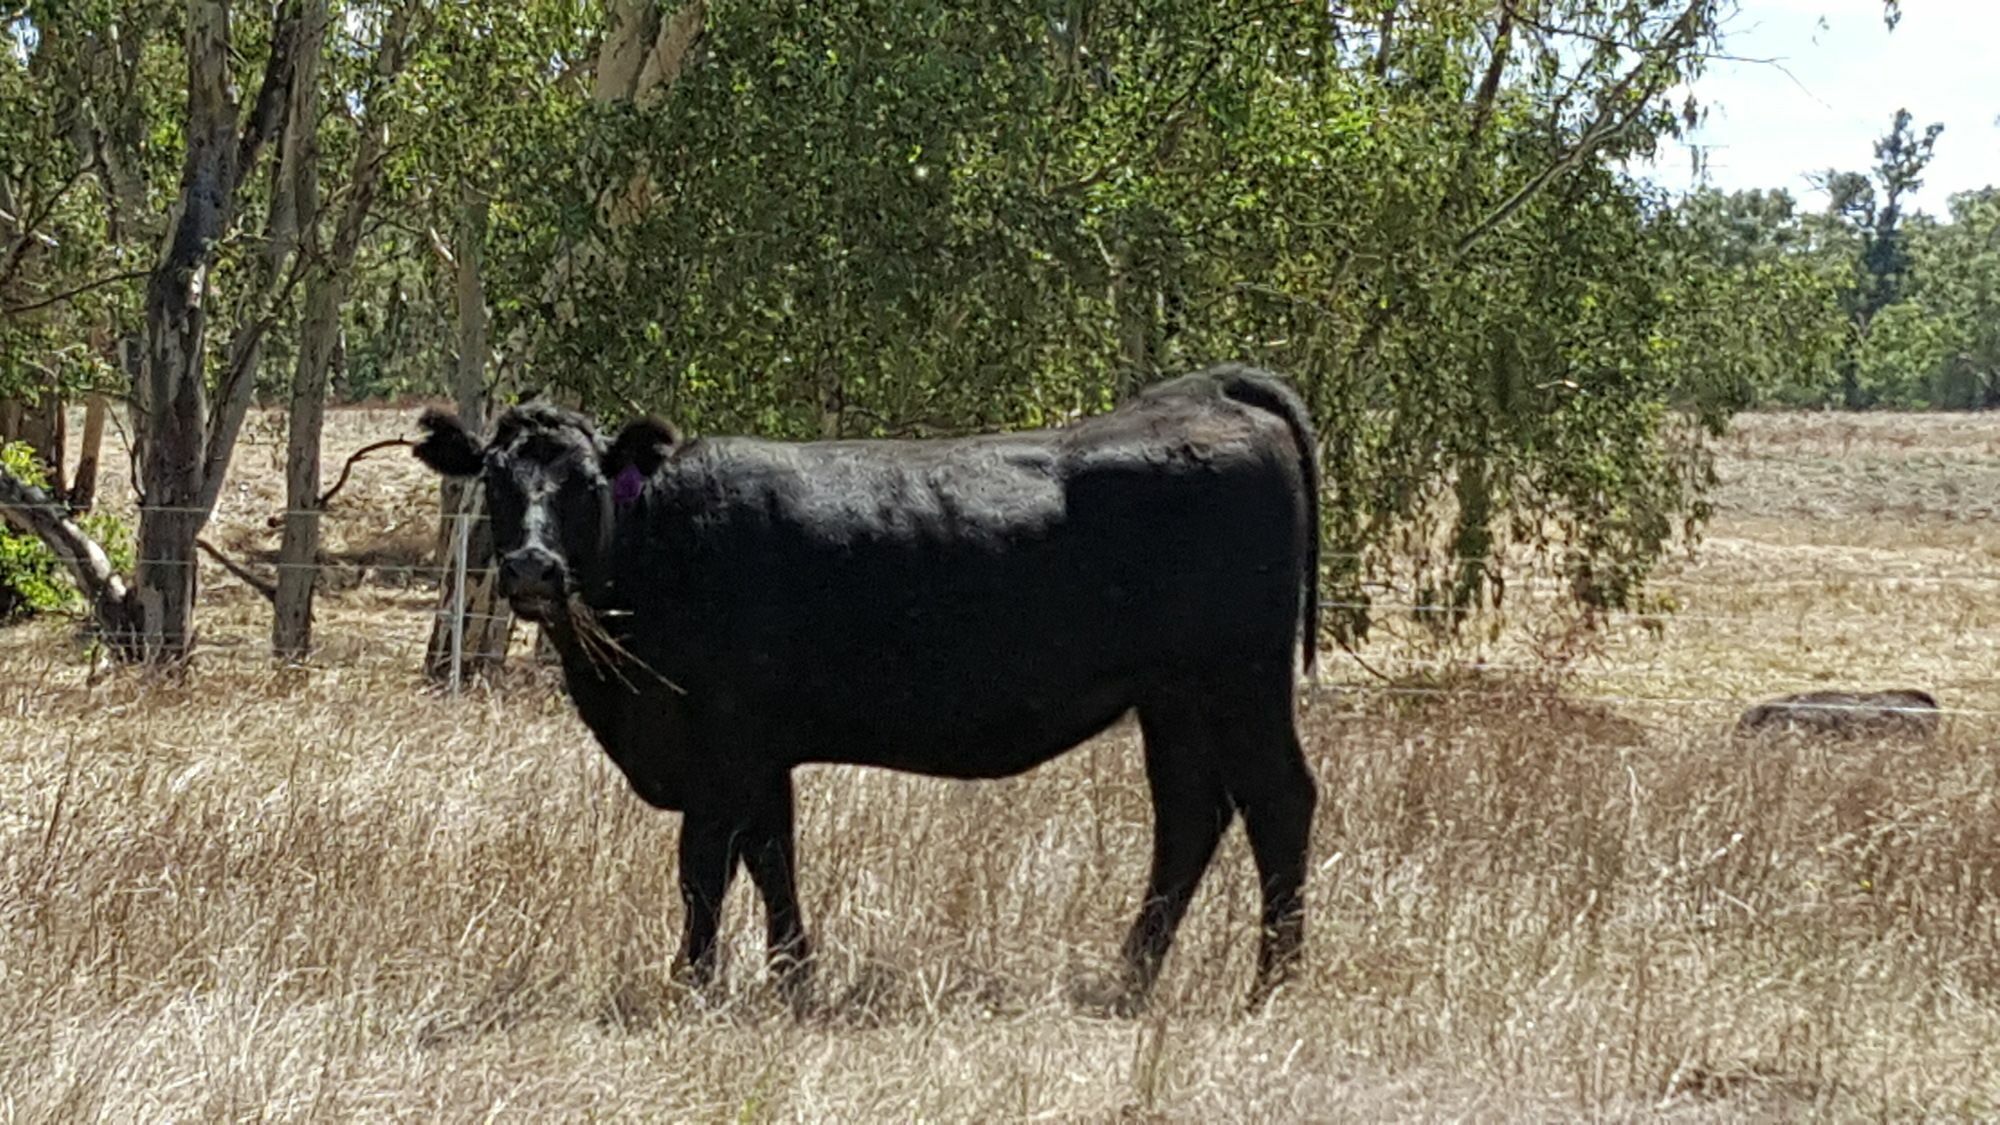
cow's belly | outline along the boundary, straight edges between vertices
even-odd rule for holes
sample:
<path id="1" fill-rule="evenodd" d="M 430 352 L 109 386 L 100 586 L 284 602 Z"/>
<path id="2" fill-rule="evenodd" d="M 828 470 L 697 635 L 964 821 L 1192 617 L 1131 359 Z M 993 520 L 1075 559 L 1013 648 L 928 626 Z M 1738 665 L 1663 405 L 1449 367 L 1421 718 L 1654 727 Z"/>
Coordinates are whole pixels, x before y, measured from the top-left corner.
<path id="1" fill-rule="evenodd" d="M 1074 685 L 1067 691 L 1016 700 L 997 696 L 938 698 L 933 704 L 863 713 L 844 706 L 831 712 L 816 710 L 799 727 L 804 760 L 878 766 L 935 776 L 970 779 L 1007 777 L 1027 771 L 1065 753 L 1111 725 L 1137 703 L 1137 691 L 1130 681 Z"/>

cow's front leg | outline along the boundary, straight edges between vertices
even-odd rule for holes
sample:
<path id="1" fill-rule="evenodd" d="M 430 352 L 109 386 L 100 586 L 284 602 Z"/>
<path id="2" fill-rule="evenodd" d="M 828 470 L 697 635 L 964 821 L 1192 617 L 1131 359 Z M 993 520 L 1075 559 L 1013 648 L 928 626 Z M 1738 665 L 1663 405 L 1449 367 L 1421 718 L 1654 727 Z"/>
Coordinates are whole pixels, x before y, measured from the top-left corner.
<path id="1" fill-rule="evenodd" d="M 763 786 L 750 806 L 747 826 L 739 844 L 743 860 L 765 903 L 767 914 L 767 949 L 772 972 L 784 996 L 795 1009 L 802 1009 L 810 998 L 810 951 L 797 898 L 793 791 L 788 771 Z"/>
<path id="2" fill-rule="evenodd" d="M 674 965 L 674 977 L 698 988 L 704 988 L 713 980 L 716 964 L 716 943 L 723 901 L 738 862 L 736 817 L 697 810 L 699 802 L 689 802 L 693 807 L 683 815 L 679 861 L 680 890 L 684 905 L 684 927 L 682 944 Z"/>

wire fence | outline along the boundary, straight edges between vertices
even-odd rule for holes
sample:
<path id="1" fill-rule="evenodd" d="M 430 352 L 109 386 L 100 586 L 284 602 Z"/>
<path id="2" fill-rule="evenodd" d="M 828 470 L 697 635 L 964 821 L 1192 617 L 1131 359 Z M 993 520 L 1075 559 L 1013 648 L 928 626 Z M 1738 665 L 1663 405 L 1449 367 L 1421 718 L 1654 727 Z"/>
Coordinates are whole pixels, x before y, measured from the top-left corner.
<path id="1" fill-rule="evenodd" d="M 1691 711 L 1734 711 L 1769 697 L 1769 692 L 1718 686 L 1712 694 L 1662 693 L 1592 688 L 1657 669 L 1658 663 L 1594 655 L 1571 661 L 1374 653 L 1346 662 L 1338 649 L 1323 650 L 1318 674 L 1305 687 L 1314 696 L 1345 693 L 1361 696 L 1454 698 L 1505 697 L 1517 694 L 1522 685 L 1555 676 L 1574 688 L 1574 699 L 1600 704 Z M 427 619 L 448 623 L 451 610 L 435 606 L 428 611 L 411 613 L 412 631 L 406 640 L 332 629 L 321 630 L 319 649 L 308 657 L 280 659 L 271 653 L 268 636 L 232 630 L 196 628 L 192 633 L 194 667 L 221 665 L 265 670 L 319 673 L 366 670 L 419 679 L 439 656 L 429 645 L 415 643 L 416 630 Z M 527 623 L 511 614 L 466 610 L 461 602 L 449 665 L 461 673 L 446 684 L 454 694 L 463 689 L 465 667 L 536 662 L 535 645 L 520 643 L 517 627 Z M 1986 719 L 2000 717 L 2000 708 L 1942 704 L 1923 712 Z M 1793 704 L 1799 710 L 1884 712 L 1897 710 L 1874 704 Z M 465 638 L 474 633 L 485 635 L 504 622 L 503 648 L 466 647 Z M 1699 617 L 1769 631 L 1771 625 L 1744 615 L 1704 614 Z M 1959 688 L 1990 683 L 2000 695 L 2000 674 L 1950 677 Z M 1446 606 L 1398 603 L 1404 607 L 1446 612 Z M 176 643 L 178 635 L 161 638 Z"/>
<path id="2" fill-rule="evenodd" d="M 2000 585 L 2000 572 L 1935 573 L 1885 570 L 1861 571 L 1844 568 L 1821 568 L 1810 573 L 1780 578 L 1765 578 L 1726 583 L 1730 590 L 1747 594 L 1799 589 L 1824 590 L 1830 586 L 1885 583 L 1933 587 L 1976 586 L 1989 587 Z M 254 556 L 232 560 L 263 570 L 305 570 L 441 577 L 455 569 L 451 562 L 397 562 L 339 558 L 337 552 L 316 562 L 294 563 Z M 1514 573 L 1501 576 L 1502 591 L 1569 590 L 1572 580 L 1558 573 Z M 1668 573 L 1647 578 L 1643 587 L 1652 592 L 1713 590 L 1718 584 L 1714 578 L 1697 579 Z M 212 566 L 200 558 L 143 557 L 131 560 L 133 564 L 159 567 Z M 1450 605 L 1396 605 L 1372 600 L 1365 605 L 1377 608 L 1448 611 Z M 392 550 L 379 544 L 348 549 L 349 555 L 380 551 L 386 557 L 394 557 Z M 1354 553 L 1323 552 L 1321 558 L 1375 559 L 1380 557 Z M 1386 588 L 1390 585 L 1379 580 L 1360 582 L 1361 588 Z M 51 557 L 64 564 L 76 561 L 74 556 L 51 552 Z M 1360 603 L 1323 601 L 1328 608 L 1353 607 Z M 470 567 L 473 574 L 489 572 L 493 567 L 483 564 Z M 1496 560 L 1489 558 L 1473 561 L 1495 566 Z M 1422 565 L 1439 566 L 1441 562 L 1431 558 Z M 444 521 L 459 521 L 460 517 L 446 514 Z M 1675 610 L 1670 616 L 1686 619 L 1686 615 Z"/>
<path id="3" fill-rule="evenodd" d="M 232 559 L 234 566 L 252 574 L 306 570 L 335 579 L 436 583 L 453 592 L 424 615 L 443 625 L 449 634 L 449 688 L 461 691 L 466 667 L 521 657 L 522 645 L 493 650 L 466 647 L 469 635 L 484 635 L 513 615 L 468 609 L 464 596 L 469 583 L 490 580 L 495 568 L 468 558 L 472 528 L 491 519 L 484 512 L 438 512 L 433 508 L 416 517 L 427 523 L 426 542 L 447 544 L 446 559 L 416 562 L 379 546 L 303 563 L 253 557 Z M 1907 566 L 1857 570 L 1842 566 L 1816 566 L 1802 573 L 1725 582 L 1669 572 L 1648 578 L 1644 588 L 1656 594 L 1728 592 L 1739 596 L 1879 587 L 1887 590 L 1960 591 L 1983 598 L 2000 583 L 2000 572 L 1949 572 L 1914 561 Z M 1329 651 L 1314 690 L 1417 697 L 1505 694 L 1505 690 L 1459 681 L 1485 676 L 1544 677 L 1554 668 L 1549 662 L 1369 653 L 1360 665 L 1372 675 L 1328 681 L 1326 670 L 1341 654 Z M 317 671 L 379 669 L 419 676 L 438 657 L 433 648 L 323 633 L 318 656 L 279 662 L 269 651 L 268 638 L 195 629 L 196 664 L 230 664 Z M 1456 556 L 1446 552 L 1392 557 L 1380 552 L 1322 552 L 1323 560 L 1364 564 L 1385 573 L 1435 571 L 1464 564 L 1526 566 L 1504 574 L 1504 595 L 1532 606 L 1544 595 L 1560 595 L 1571 587 L 1558 554 L 1544 550 L 1509 558 Z M 362 508 L 264 508 L 240 498 L 227 498 L 216 507 L 136 505 L 118 511 L 263 518 L 268 529 L 294 517 L 359 524 L 380 535 L 387 532 L 384 513 Z M 1382 597 L 1339 596 L 1320 602 L 1324 610 L 1412 616 L 1463 614 L 1467 608 L 1417 599 L 1392 582 L 1363 581 L 1359 588 L 1383 590 Z M 1787 626 L 1752 614 L 1676 608 L 1641 609 L 1618 614 L 1614 620 L 1645 626 L 1684 623 L 1719 629 L 1781 631 Z M 1710 695 L 1585 691 L 1579 698 L 1610 705 L 1699 710 L 1738 709 L 1761 696 L 1733 690 Z M 135 559 L 139 567 L 217 566 L 198 557 Z M 2000 717 L 2000 709 L 1941 705 L 1936 714 L 1984 718 Z M 1879 706 L 1863 704 L 1811 704 L 1800 709 L 1883 711 Z M 1643 669 L 1607 663 L 1599 672 L 1611 680 Z M 71 515 L 67 505 L 50 503 L 43 509 Z M 381 560 L 354 556 L 382 549 Z M 1971 683 L 1983 678 L 1958 676 L 1952 682 Z M 1488 613 L 1497 608 L 1490 602 L 1474 608 Z"/>
<path id="4" fill-rule="evenodd" d="M 1320 551 L 1322 561 L 1356 562 L 1394 568 L 1440 568 L 1467 565 L 1494 567 L 1523 566 L 1552 570 L 1562 567 L 1561 556 L 1545 549 L 1519 548 L 1512 554 L 1465 556 L 1446 552 L 1397 554 L 1383 551 Z M 1944 584 L 1979 582 L 2000 585 L 2000 573 L 1967 572 L 1941 574 L 1914 560 L 1904 569 L 1857 572 L 1844 568 L 1731 585 L 1744 591 L 1824 585 L 1827 581 L 1897 581 Z M 326 522 L 353 521 L 384 532 L 384 513 L 362 509 L 331 509 L 253 508 L 265 517 L 268 529 L 276 529 L 286 518 L 303 517 Z M 207 516 L 211 523 L 233 505 L 220 501 L 214 508 L 145 504 L 121 507 L 118 512 L 191 514 Z M 487 512 L 438 512 L 433 507 L 415 518 L 438 522 L 441 528 L 492 521 Z M 1533 582 L 1566 583 L 1568 579 L 1556 573 L 1505 573 L 1499 575 L 1507 586 Z M 1676 564 L 1669 560 L 1666 573 L 1647 578 L 1647 588 L 1691 587 L 1697 584 L 1670 573 Z M 74 514 L 67 504 L 53 503 L 8 505 L 18 510 Z M 410 572 L 442 573 L 450 569 L 447 564 L 401 566 Z M 193 565 L 182 559 L 148 559 L 140 561 L 157 566 Z M 267 562 L 259 565 L 322 568 L 336 563 L 290 564 Z"/>
<path id="5" fill-rule="evenodd" d="M 1324 675 L 1304 685 L 1307 697 L 1317 700 L 1330 696 L 1447 699 L 1519 699 L 1519 687 L 1503 683 L 1481 687 L 1476 676 L 1501 674 L 1540 675 L 1549 669 L 1538 664 L 1385 657 L 1377 664 L 1404 674 L 1425 671 L 1472 673 L 1471 683 L 1381 682 L 1364 678 L 1329 679 Z M 371 644 L 370 651 L 279 661 L 246 639 L 239 645 L 203 644 L 192 659 L 195 670 L 220 664 L 269 672 L 318 674 L 383 671 L 417 682 L 423 678 L 425 653 L 421 648 L 387 649 Z M 1654 710 L 1731 714 L 1768 699 L 1765 695 L 1722 694 L 1698 695 L 1616 691 L 1589 691 L 1587 685 L 1570 697 L 1574 702 Z M 1795 711 L 1927 715 L 1991 720 L 2000 717 L 2000 708 L 1940 704 L 1936 707 L 1907 707 L 1864 702 L 1792 702 L 1784 705 Z M 481 659 L 533 662 L 532 653 L 517 645 L 507 650 L 469 651 L 462 654 L 467 666 Z M 439 685 L 458 694 L 464 686 Z M 2000 685 L 2000 677 L 1987 680 Z"/>

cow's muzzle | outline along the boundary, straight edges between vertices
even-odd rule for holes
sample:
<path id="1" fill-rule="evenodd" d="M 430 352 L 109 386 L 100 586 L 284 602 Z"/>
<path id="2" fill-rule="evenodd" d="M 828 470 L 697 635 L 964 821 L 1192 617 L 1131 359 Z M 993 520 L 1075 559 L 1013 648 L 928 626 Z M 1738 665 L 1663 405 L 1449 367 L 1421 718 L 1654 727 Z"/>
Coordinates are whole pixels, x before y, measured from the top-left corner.
<path id="1" fill-rule="evenodd" d="M 509 602 L 515 613 L 525 619 L 540 623 L 550 622 L 557 615 L 567 596 L 566 575 L 562 560 L 550 551 L 539 547 L 526 547 L 506 555 L 500 562 L 498 579 L 499 591 Z"/>

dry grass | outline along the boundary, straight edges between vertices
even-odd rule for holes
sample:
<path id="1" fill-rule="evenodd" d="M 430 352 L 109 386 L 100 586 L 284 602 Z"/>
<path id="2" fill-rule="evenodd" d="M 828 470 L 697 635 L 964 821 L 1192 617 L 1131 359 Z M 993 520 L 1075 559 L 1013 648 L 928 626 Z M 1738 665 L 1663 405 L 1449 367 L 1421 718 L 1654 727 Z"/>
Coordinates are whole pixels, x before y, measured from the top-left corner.
<path id="1" fill-rule="evenodd" d="M 671 818 L 640 806 L 542 676 L 455 700 L 422 693 L 414 671 L 429 598 L 371 580 L 322 602 L 323 656 L 303 673 L 262 666 L 263 605 L 217 571 L 204 571 L 211 656 L 185 687 L 116 675 L 90 683 L 51 625 L 0 633 L 0 1114 L 18 1120 L 595 1118 L 782 1120 L 1273 1120 L 1989 1117 L 2000 1112 L 2000 819 L 1991 718 L 1959 713 L 1935 744 L 1735 745 L 1722 734 L 1736 701 L 1815 683 L 1916 684 L 1969 712 L 2000 708 L 1991 670 L 2000 612 L 1991 509 L 2000 424 L 1896 418 L 1751 418 L 1727 451 L 1723 513 L 1702 553 L 1670 576 L 1685 613 L 1658 632 L 1623 626 L 1558 695 L 1504 669 L 1432 694 L 1380 694 L 1342 657 L 1305 714 L 1309 754 L 1323 785 L 1307 970 L 1266 1014 L 1244 1017 L 1256 907 L 1247 847 L 1233 834 L 1195 905 L 1150 1016 L 1108 1020 L 1070 998 L 1108 966 L 1144 875 L 1148 807 L 1129 730 L 1018 780 L 968 785 L 841 768 L 802 773 L 803 896 L 824 953 L 824 1015 L 798 1023 L 761 984 L 758 911 L 745 885 L 731 898 L 727 987 L 712 1005 L 674 995 L 664 976 L 678 930 Z M 357 470 L 336 552 L 412 534 L 430 486 L 398 458 Z M 273 450 L 248 449 L 216 535 L 246 554 L 269 545 Z M 339 419 L 333 453 L 407 424 L 407 416 L 353 412 Z M 1523 645 L 1496 641 L 1494 661 L 1522 660 Z"/>

